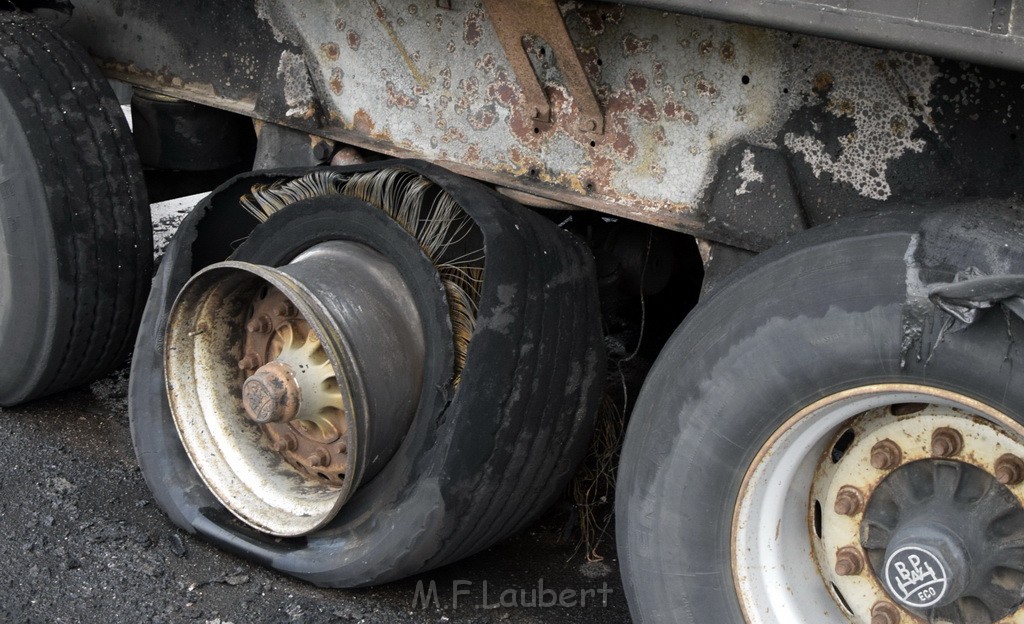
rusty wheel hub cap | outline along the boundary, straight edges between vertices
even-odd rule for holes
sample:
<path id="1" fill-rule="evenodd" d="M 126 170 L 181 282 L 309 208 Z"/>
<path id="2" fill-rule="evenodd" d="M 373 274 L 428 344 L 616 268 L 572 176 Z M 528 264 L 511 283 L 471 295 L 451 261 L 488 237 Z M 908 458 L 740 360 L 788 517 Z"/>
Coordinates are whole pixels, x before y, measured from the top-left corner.
<path id="1" fill-rule="evenodd" d="M 251 317 L 247 324 L 242 357 L 237 365 L 247 376 L 242 386 L 242 403 L 247 416 L 262 428 L 270 447 L 293 467 L 309 478 L 339 486 L 343 484 L 348 465 L 348 423 L 336 373 L 319 339 L 284 294 L 275 288 L 259 291 L 253 301 Z"/>

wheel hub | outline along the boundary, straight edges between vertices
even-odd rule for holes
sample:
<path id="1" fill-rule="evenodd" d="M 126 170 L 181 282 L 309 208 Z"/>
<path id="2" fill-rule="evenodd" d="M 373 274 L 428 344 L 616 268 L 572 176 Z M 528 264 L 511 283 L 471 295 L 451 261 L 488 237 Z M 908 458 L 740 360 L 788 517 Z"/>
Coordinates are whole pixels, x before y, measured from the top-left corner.
<path id="1" fill-rule="evenodd" d="M 912 618 L 929 622 L 992 623 L 1018 611 L 1024 593 L 1024 552 L 1006 545 L 1024 537 L 1024 508 L 1018 488 L 1000 482 L 998 466 L 1007 463 L 1004 456 L 1024 452 L 1024 445 L 990 422 L 951 407 L 921 404 L 898 404 L 866 411 L 840 430 L 821 459 L 812 491 L 812 504 L 823 511 L 814 521 L 821 538 L 811 540 L 822 574 L 842 608 L 872 624 L 892 624 Z"/>
<path id="2" fill-rule="evenodd" d="M 909 384 L 878 384 L 851 389 L 824 398 L 796 413 L 774 433 L 751 462 L 734 509 L 732 532 L 733 579 L 745 619 L 753 624 L 786 621 L 858 622 L 868 624 L 1024 622 L 1024 511 L 1024 428 L 1006 414 L 964 395 L 932 387 Z"/>
<path id="3" fill-rule="evenodd" d="M 266 424 L 272 422 L 288 422 L 294 419 L 298 411 L 300 402 L 298 385 L 294 380 L 295 372 L 291 367 L 279 362 L 272 362 L 261 367 L 245 381 L 242 390 L 243 404 L 247 414 L 257 424 Z"/>
<path id="4" fill-rule="evenodd" d="M 1004 574 L 1003 570 L 1024 570 L 1024 553 L 1014 548 L 1004 548 L 1000 537 L 1011 527 L 1024 527 L 1024 507 L 1011 491 L 990 473 L 967 462 L 942 459 L 926 459 L 904 465 L 887 476 L 876 488 L 865 510 L 862 522 L 861 542 L 873 569 L 895 601 L 920 617 L 963 622 L 962 614 L 983 606 L 993 621 L 1008 615 L 1017 605 L 1024 589 L 1024 577 Z"/>
<path id="5" fill-rule="evenodd" d="M 248 417 L 261 428 L 271 448 L 289 464 L 308 478 L 342 487 L 349 465 L 347 431 L 348 423 L 335 369 L 329 361 L 322 343 L 283 292 L 272 287 L 259 291 L 253 299 L 243 345 L 243 356 L 237 365 L 248 377 L 242 387 L 242 401 Z"/>
<path id="6" fill-rule="evenodd" d="M 329 522 L 360 485 L 375 475 L 392 456 L 408 429 L 419 402 L 425 349 L 420 317 L 411 294 L 398 270 L 380 254 L 361 244 L 337 241 L 316 245 L 283 267 L 273 268 L 239 262 L 217 263 L 196 274 L 184 287 L 167 320 L 165 360 L 168 394 L 177 432 L 193 464 L 209 488 L 231 512 L 257 529 L 277 535 L 303 535 Z"/>

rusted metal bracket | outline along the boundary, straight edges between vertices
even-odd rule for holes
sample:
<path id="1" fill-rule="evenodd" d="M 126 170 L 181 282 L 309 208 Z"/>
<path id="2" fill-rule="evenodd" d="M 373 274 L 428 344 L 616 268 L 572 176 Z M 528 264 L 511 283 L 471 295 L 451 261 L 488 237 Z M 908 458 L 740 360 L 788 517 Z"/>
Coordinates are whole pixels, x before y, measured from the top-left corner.
<path id="1" fill-rule="evenodd" d="M 532 36 L 543 39 L 550 48 L 554 59 L 565 80 L 565 86 L 573 100 L 579 107 L 581 115 L 580 131 L 598 134 L 604 133 L 604 117 L 593 89 L 582 66 L 555 0 L 521 0 L 514 2 L 503 0 L 483 0 L 499 39 L 522 90 L 526 106 L 530 107 L 534 123 L 548 124 L 552 122 L 551 107 L 524 47 L 524 38 Z"/>

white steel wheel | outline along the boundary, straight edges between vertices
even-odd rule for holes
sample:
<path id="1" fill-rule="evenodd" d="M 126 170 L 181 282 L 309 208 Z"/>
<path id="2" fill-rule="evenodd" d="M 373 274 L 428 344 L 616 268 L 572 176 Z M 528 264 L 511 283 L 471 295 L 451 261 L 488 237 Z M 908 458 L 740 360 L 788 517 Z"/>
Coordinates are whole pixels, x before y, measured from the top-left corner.
<path id="1" fill-rule="evenodd" d="M 980 621 L 975 609 L 1003 621 L 1022 621 L 1018 609 L 1024 584 L 1024 552 L 1018 548 L 1016 530 L 1024 526 L 1024 445 L 1021 426 L 996 410 L 961 395 L 924 386 L 891 384 L 858 388 L 827 397 L 794 415 L 763 447 L 747 473 L 734 516 L 734 578 L 746 618 L 751 622 L 800 622 L 823 621 L 893 624 L 900 621 Z M 927 519 L 913 512 L 916 507 L 928 512 Z M 893 500 L 893 489 L 908 495 Z"/>

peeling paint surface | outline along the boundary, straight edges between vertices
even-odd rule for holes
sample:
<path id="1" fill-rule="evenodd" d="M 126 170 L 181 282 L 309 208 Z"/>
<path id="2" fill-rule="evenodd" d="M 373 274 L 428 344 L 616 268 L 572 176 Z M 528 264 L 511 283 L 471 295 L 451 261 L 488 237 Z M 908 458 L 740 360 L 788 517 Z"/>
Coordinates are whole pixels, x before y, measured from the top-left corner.
<path id="1" fill-rule="evenodd" d="M 282 82 L 284 98 L 288 108 L 285 114 L 289 117 L 306 117 L 311 116 L 315 101 L 314 94 L 308 78 L 308 73 L 304 57 L 289 51 L 283 51 L 281 55 L 276 77 Z"/>
<path id="2" fill-rule="evenodd" d="M 553 109 L 554 123 L 550 128 L 537 128 L 522 104 L 522 92 L 510 70 L 486 12 L 468 3 L 450 10 L 438 9 L 435 3 L 375 0 L 372 11 L 353 11 L 328 2 L 280 3 L 273 15 L 285 15 L 293 24 L 274 28 L 303 34 L 305 49 L 333 51 L 320 57 L 319 78 L 326 87 L 332 117 L 351 129 L 372 120 L 373 135 L 429 159 L 463 163 L 566 188 L 577 193 L 652 210 L 685 211 L 698 200 L 711 175 L 717 151 L 738 138 L 753 134 L 769 136 L 778 128 L 786 104 L 771 91 L 781 78 L 780 50 L 785 36 L 747 27 L 621 7 L 565 3 L 562 8 L 581 61 L 606 112 L 607 132 L 592 136 L 577 130 L 579 110 L 561 83 L 557 59 L 538 41 L 528 49 Z M 343 94 L 336 88 L 339 69 L 346 78 Z M 743 82 L 742 75 L 756 75 L 757 89 Z"/>
<path id="3" fill-rule="evenodd" d="M 754 162 L 754 154 L 750 149 L 746 149 L 743 156 L 740 169 L 737 175 L 742 182 L 735 192 L 736 195 L 743 195 L 751 192 L 747 185 L 756 182 L 764 182 L 764 175 L 755 169 Z"/>
<path id="4" fill-rule="evenodd" d="M 356 10 L 331 2 L 278 3 L 273 14 L 292 23 L 274 29 L 302 33 L 304 49 L 320 51 L 314 77 L 322 83 L 331 118 L 349 129 L 371 132 L 375 138 L 431 160 L 456 163 L 522 179 L 543 193 L 544 185 L 642 211 L 683 215 L 701 201 L 722 150 L 739 140 L 799 153 L 819 176 L 825 172 L 870 198 L 885 199 L 890 193 L 885 175 L 888 162 L 908 151 L 920 151 L 922 142 L 913 137 L 925 113 L 906 102 L 927 103 L 936 73 L 929 58 L 804 37 L 796 47 L 791 34 L 642 9 L 565 2 L 561 6 L 581 64 L 591 80 L 606 117 L 606 133 L 593 136 L 578 130 L 579 108 L 563 85 L 558 62 L 542 41 L 529 42 L 528 51 L 551 105 L 554 124 L 539 128 L 533 122 L 486 12 L 471 3 L 457 3 L 448 11 L 431 2 L 373 0 L 371 10 Z M 825 98 L 828 112 L 852 120 L 852 131 L 841 137 L 838 153 L 813 133 L 778 135 L 784 121 L 809 99 Z M 752 167 L 740 192 L 759 175 Z"/>
<path id="5" fill-rule="evenodd" d="M 785 145 L 793 151 L 801 154 L 817 176 L 829 172 L 835 180 L 852 185 L 861 195 L 879 200 L 889 199 L 892 190 L 886 175 L 889 162 L 909 151 L 920 152 L 925 149 L 925 141 L 914 136 L 921 126 L 931 126 L 930 112 L 924 105 L 931 100 L 931 87 L 939 74 L 931 58 L 918 55 L 866 50 L 855 45 L 838 43 L 814 59 L 817 64 L 830 68 L 828 81 L 818 80 L 815 84 L 827 98 L 826 108 L 831 114 L 852 120 L 852 131 L 838 138 L 842 148 L 836 153 L 830 153 L 824 141 L 812 134 L 787 133 L 784 138 Z M 843 77 L 838 82 L 833 79 L 834 74 Z"/>

